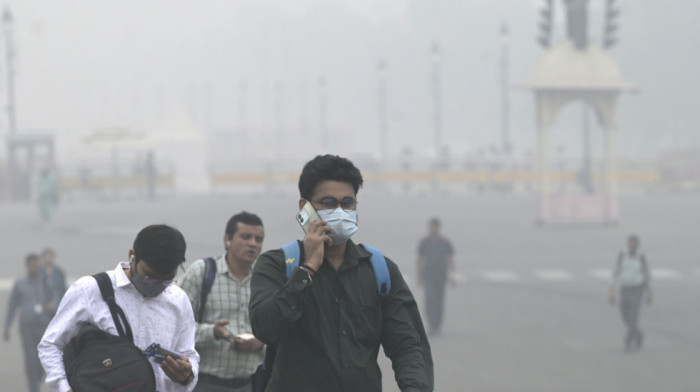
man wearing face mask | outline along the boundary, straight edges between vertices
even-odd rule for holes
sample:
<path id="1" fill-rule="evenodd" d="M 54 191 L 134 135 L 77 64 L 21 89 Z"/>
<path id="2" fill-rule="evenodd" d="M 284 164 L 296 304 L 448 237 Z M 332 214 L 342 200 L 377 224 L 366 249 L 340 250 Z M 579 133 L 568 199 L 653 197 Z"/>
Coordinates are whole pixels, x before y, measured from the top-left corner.
<path id="1" fill-rule="evenodd" d="M 169 356 L 159 364 L 151 359 L 158 392 L 192 391 L 196 383 L 199 356 L 194 347 L 195 323 L 192 309 L 186 293 L 173 283 L 178 269 L 185 260 L 186 243 L 183 236 L 177 229 L 164 225 L 152 225 L 140 230 L 128 254 L 128 262 L 120 262 L 113 271 L 106 271 L 113 285 L 115 301 L 122 308 L 132 330 L 135 345 L 143 349 L 156 342 L 162 347 L 181 354 L 181 360 Z M 95 279 L 91 276 L 86 276 L 75 282 L 66 292 L 38 347 L 40 360 L 47 374 L 46 382 L 52 391 L 65 392 L 71 390 L 66 377 L 63 359 L 64 348 L 84 324 L 89 323 L 113 335 L 119 335 L 107 305 L 103 299 Z"/>
<path id="2" fill-rule="evenodd" d="M 265 343 L 277 346 L 269 382 L 265 391 L 272 392 L 357 391 L 370 392 L 382 390 L 381 374 L 377 361 L 380 345 L 391 360 L 399 390 L 404 391 L 433 391 L 433 364 L 430 349 L 416 303 L 396 264 L 388 258 L 384 259 L 390 275 L 390 291 L 384 295 L 380 294 L 371 259 L 372 253 L 349 239 L 358 230 L 357 207 L 357 193 L 363 182 L 360 171 L 347 159 L 330 155 L 316 156 L 304 166 L 299 181 L 300 198 L 298 209 L 310 202 L 322 220 L 313 222 L 300 245 L 300 264 L 287 278 L 286 265 L 295 261 L 285 259 L 284 250 L 276 249 L 262 254 L 254 267 L 251 283 L 250 317 L 254 335 Z"/>

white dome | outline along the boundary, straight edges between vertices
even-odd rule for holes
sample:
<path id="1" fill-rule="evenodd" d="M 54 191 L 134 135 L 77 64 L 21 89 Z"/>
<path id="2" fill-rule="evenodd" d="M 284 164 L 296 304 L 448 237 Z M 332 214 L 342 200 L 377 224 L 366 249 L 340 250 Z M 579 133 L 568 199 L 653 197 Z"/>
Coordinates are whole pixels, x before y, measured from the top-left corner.
<path id="1" fill-rule="evenodd" d="M 537 90 L 636 90 L 635 86 L 623 79 L 617 63 L 606 51 L 594 44 L 590 44 L 585 51 L 577 50 L 571 41 L 566 41 L 550 49 L 541 56 L 529 80 L 525 83 L 524 87 Z"/>

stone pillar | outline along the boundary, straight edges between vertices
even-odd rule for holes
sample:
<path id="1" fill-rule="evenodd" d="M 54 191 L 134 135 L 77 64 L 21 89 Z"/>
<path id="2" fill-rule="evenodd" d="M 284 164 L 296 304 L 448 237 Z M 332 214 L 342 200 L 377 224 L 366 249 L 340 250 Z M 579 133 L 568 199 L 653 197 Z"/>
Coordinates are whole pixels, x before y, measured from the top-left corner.
<path id="1" fill-rule="evenodd" d="M 551 154 L 551 142 L 550 140 L 552 117 L 550 101 L 546 94 L 537 94 L 537 163 L 539 204 L 538 217 L 538 224 L 544 224 L 550 215 L 550 205 L 551 189 L 550 176 Z"/>
<path id="2" fill-rule="evenodd" d="M 605 202 L 605 223 L 616 223 L 618 216 L 618 157 L 617 124 L 615 111 L 611 110 L 604 121 L 604 176 Z"/>

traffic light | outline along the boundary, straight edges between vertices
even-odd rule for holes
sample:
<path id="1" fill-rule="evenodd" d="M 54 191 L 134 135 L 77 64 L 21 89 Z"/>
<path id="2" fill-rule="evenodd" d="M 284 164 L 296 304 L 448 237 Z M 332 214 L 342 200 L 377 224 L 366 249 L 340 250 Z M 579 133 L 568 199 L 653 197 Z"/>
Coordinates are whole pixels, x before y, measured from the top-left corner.
<path id="1" fill-rule="evenodd" d="M 545 0 L 544 7 L 540 11 L 539 34 L 537 38 L 540 45 L 544 48 L 548 48 L 550 45 L 552 25 L 553 11 L 553 0 Z"/>
<path id="2" fill-rule="evenodd" d="M 617 41 L 616 33 L 618 29 L 617 20 L 619 16 L 620 12 L 616 5 L 617 0 L 606 0 L 606 7 L 605 20 L 604 31 L 603 46 L 607 49 L 615 45 Z"/>

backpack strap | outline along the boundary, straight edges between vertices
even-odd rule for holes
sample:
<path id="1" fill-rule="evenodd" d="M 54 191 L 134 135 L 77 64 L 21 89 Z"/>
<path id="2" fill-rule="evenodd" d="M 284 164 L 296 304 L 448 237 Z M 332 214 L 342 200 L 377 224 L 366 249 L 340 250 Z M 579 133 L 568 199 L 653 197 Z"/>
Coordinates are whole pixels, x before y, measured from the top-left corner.
<path id="1" fill-rule="evenodd" d="M 391 280 L 387 264 L 382 252 L 377 249 L 365 244 L 361 244 L 367 251 L 371 253 L 370 261 L 372 265 L 377 283 L 378 290 L 381 296 L 385 296 L 388 295 L 391 289 Z M 281 246 L 284 253 L 286 272 L 288 280 L 295 268 L 299 267 L 300 259 L 300 254 L 301 244 L 297 240 Z"/>
<path id="2" fill-rule="evenodd" d="M 205 307 L 208 296 L 211 291 L 216 274 L 217 270 L 216 262 L 214 258 L 209 257 L 204 259 L 205 265 L 204 275 L 203 276 L 200 294 L 200 303 L 197 315 L 196 322 L 201 322 L 203 319 Z"/>
<path id="3" fill-rule="evenodd" d="M 385 296 L 389 294 L 391 290 L 391 281 L 388 267 L 386 260 L 381 251 L 366 244 L 362 244 L 363 248 L 371 253 L 370 261 L 372 265 L 377 283 L 380 296 Z"/>
<path id="4" fill-rule="evenodd" d="M 300 261 L 301 245 L 299 241 L 294 241 L 280 247 L 284 253 L 285 264 L 286 270 L 286 274 L 287 280 L 291 276 L 293 272 L 299 265 Z"/>
<path id="5" fill-rule="evenodd" d="M 133 334 L 125 314 L 121 307 L 116 303 L 114 291 L 111 280 L 106 272 L 102 272 L 91 276 L 96 280 L 102 296 L 108 306 L 117 330 L 119 334 L 119 336 L 128 338 L 129 340 L 133 342 Z"/>

